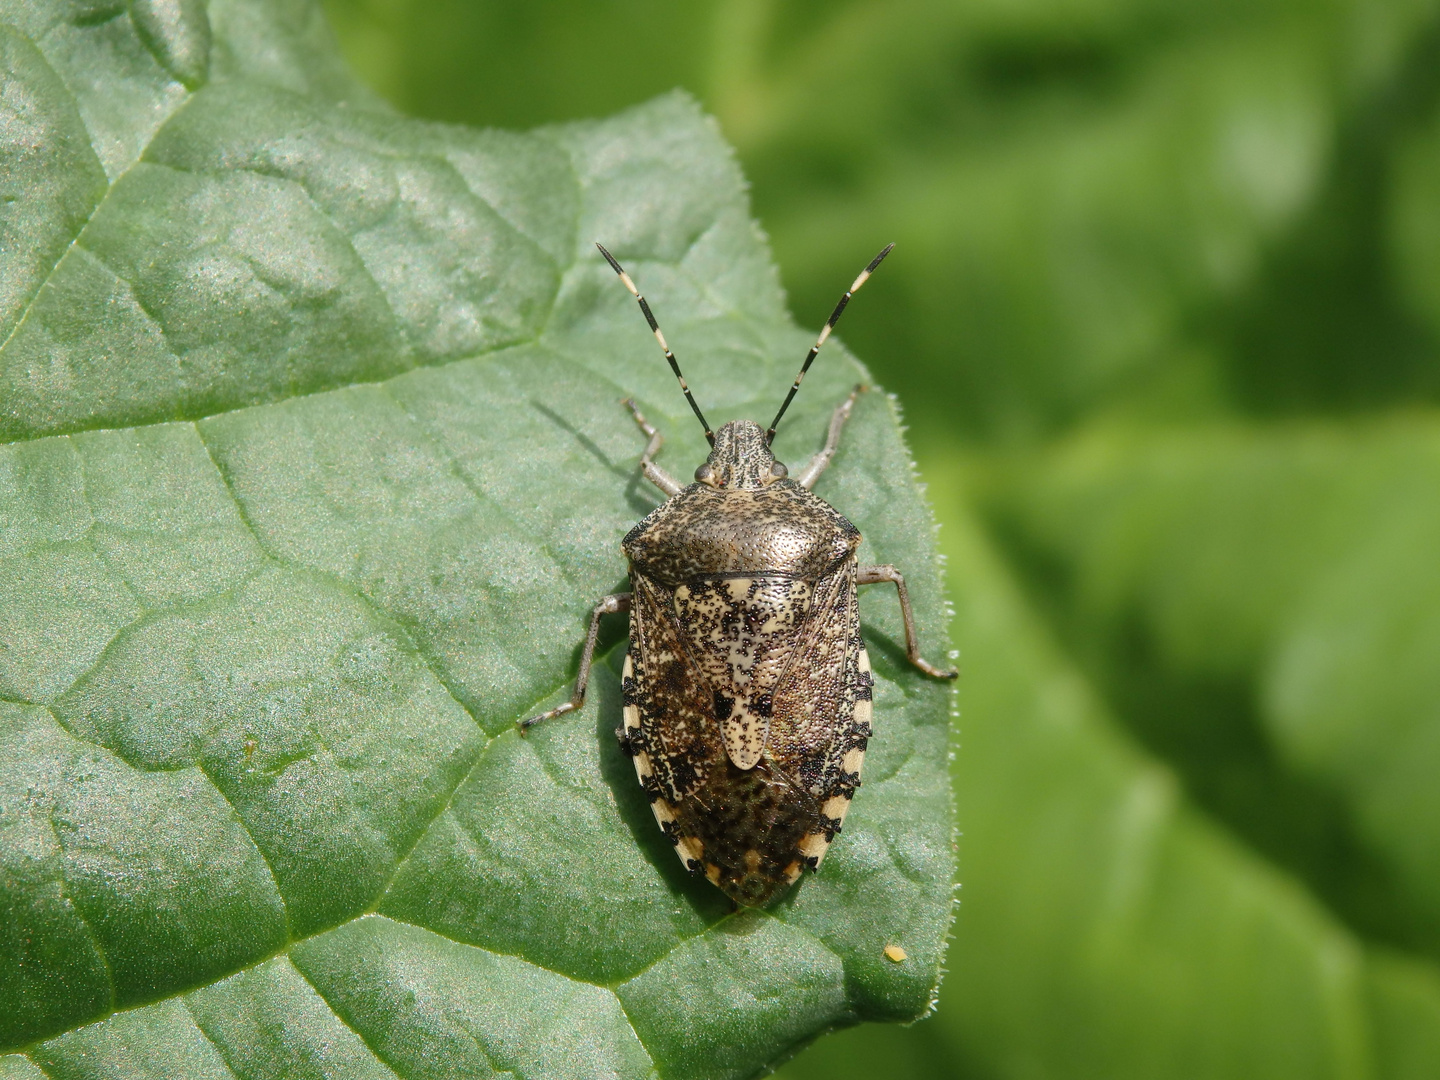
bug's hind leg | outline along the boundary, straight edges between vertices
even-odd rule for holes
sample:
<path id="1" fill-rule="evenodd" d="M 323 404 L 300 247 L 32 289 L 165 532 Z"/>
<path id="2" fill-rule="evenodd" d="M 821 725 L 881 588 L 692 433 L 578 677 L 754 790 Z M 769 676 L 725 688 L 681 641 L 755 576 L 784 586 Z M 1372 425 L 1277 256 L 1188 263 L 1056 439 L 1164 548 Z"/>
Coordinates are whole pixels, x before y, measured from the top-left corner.
<path id="1" fill-rule="evenodd" d="M 604 597 L 593 609 L 589 628 L 582 652 L 574 690 L 570 700 L 542 714 L 516 722 L 521 734 L 538 722 L 556 717 L 579 709 L 584 702 L 602 615 L 630 611 L 632 593 L 619 593 Z"/>
<path id="2" fill-rule="evenodd" d="M 662 468 L 654 463 L 653 458 L 664 443 L 663 435 L 645 419 L 633 399 L 627 398 L 622 400 L 622 404 L 630 411 L 637 425 L 649 439 L 640 461 L 642 473 L 667 496 L 673 496 L 682 490 L 682 486 Z"/>
<path id="3" fill-rule="evenodd" d="M 846 400 L 841 403 L 833 412 L 829 426 L 825 445 L 810 461 L 795 480 L 807 490 L 812 489 L 820 476 L 831 462 L 837 450 L 842 431 L 850 416 L 859 394 L 867 391 L 868 387 L 862 384 L 856 386 Z"/>
<path id="4" fill-rule="evenodd" d="M 955 679 L 958 675 L 958 669 L 941 669 L 924 660 L 920 654 L 913 614 L 905 581 L 902 574 L 892 565 L 859 566 L 857 576 L 857 584 L 862 585 L 882 583 L 892 583 L 896 585 L 902 613 L 908 660 L 923 672 L 932 677 L 942 679 Z"/>

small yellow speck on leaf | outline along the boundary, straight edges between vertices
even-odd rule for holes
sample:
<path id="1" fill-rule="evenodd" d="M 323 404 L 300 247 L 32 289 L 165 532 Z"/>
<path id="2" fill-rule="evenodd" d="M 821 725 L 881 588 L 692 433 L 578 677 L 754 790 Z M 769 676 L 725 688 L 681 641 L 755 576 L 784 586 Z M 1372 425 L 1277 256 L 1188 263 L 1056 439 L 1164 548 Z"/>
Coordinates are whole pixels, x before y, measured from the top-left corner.
<path id="1" fill-rule="evenodd" d="M 898 963 L 902 962 L 907 959 L 907 954 L 905 950 L 897 945 L 887 945 L 884 949 L 884 955 L 893 962 Z"/>

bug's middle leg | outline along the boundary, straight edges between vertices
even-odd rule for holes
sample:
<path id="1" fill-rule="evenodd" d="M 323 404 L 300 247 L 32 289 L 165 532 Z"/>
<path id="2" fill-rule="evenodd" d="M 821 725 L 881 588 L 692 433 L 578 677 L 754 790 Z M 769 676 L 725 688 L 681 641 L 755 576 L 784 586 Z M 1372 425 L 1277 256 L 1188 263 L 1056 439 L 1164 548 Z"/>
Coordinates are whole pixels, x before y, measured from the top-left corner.
<path id="1" fill-rule="evenodd" d="M 864 585 L 883 583 L 892 583 L 896 585 L 901 608 L 908 658 L 912 664 L 931 677 L 942 679 L 955 679 L 958 675 L 958 669 L 941 669 L 924 660 L 920 652 L 913 614 L 905 581 L 902 574 L 892 565 L 859 566 L 857 576 L 857 584 Z"/>
<path id="2" fill-rule="evenodd" d="M 849 418 L 859 395 L 869 389 L 862 384 L 856 386 L 846 400 L 841 403 L 833 412 L 829 426 L 825 445 L 810 461 L 796 478 L 796 482 L 806 489 L 812 489 L 820 476 L 829 465 L 837 451 L 842 430 Z"/>
<path id="3" fill-rule="evenodd" d="M 633 399 L 627 398 L 622 400 L 622 404 L 630 411 L 637 425 L 649 440 L 640 461 L 642 473 L 667 496 L 673 496 L 682 490 L 682 486 L 662 468 L 654 463 L 653 458 L 664 443 L 663 435 L 646 420 Z"/>
<path id="4" fill-rule="evenodd" d="M 598 636 L 600 622 L 602 615 L 630 611 L 632 593 L 618 593 L 604 597 L 593 609 L 589 628 L 582 652 L 574 690 L 570 700 L 542 714 L 516 722 L 521 734 L 536 723 L 562 715 L 580 708 L 584 703 L 593 656 Z"/>

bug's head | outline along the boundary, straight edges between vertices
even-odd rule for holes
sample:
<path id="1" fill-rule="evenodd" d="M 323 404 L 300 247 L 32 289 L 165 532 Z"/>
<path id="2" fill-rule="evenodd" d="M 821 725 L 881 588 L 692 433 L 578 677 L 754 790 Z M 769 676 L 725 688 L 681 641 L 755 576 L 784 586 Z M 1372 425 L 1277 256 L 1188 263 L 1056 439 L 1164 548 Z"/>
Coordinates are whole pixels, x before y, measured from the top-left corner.
<path id="1" fill-rule="evenodd" d="M 717 489 L 760 489 L 787 476 L 786 466 L 776 460 L 768 444 L 765 433 L 758 424 L 747 420 L 735 420 L 725 424 L 716 432 L 713 448 L 706 461 L 695 472 L 695 481 Z"/>

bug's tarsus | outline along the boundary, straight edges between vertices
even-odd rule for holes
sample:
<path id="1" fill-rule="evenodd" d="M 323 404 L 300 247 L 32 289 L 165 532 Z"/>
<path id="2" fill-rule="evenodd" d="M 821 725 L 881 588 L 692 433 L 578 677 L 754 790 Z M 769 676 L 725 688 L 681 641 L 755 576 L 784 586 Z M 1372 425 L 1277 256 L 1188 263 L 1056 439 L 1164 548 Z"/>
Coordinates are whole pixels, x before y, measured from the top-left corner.
<path id="1" fill-rule="evenodd" d="M 802 381 L 820 350 L 830 335 L 851 298 L 864 284 L 879 265 L 895 246 L 893 241 L 878 253 L 844 293 L 805 359 L 782 404 L 765 435 L 767 445 L 772 443 L 780 421 L 798 391 Z"/>
<path id="2" fill-rule="evenodd" d="M 631 294 L 635 297 L 652 332 L 663 350 L 666 359 L 695 415 L 701 424 L 708 442 L 713 446 L 715 442 L 715 436 L 693 396 L 674 356 L 647 302 L 627 273 L 603 245 L 597 242 L 596 246 Z"/>
<path id="3" fill-rule="evenodd" d="M 570 700 L 544 713 L 517 722 L 519 733 L 523 736 L 529 728 L 538 723 L 577 710 L 583 706 L 601 619 L 603 615 L 630 611 L 632 593 L 617 593 L 602 598 L 593 609 L 588 634 L 582 650 L 581 658 L 573 693 Z"/>
<path id="4" fill-rule="evenodd" d="M 942 669 L 931 664 L 921 656 L 912 610 L 904 577 L 893 565 L 859 566 L 857 573 L 857 584 L 862 585 L 885 583 L 893 583 L 897 588 L 901 609 L 905 635 L 907 656 L 913 665 L 929 676 L 940 679 L 953 679 L 958 677 L 958 668 Z"/>
<path id="5" fill-rule="evenodd" d="M 851 414 L 855 403 L 860 394 L 868 391 L 869 387 L 863 384 L 857 384 L 847 398 L 833 411 L 824 446 L 810 461 L 795 479 L 798 484 L 807 490 L 812 489 L 820 476 L 830 464 L 837 450 L 843 429 Z"/>
<path id="6" fill-rule="evenodd" d="M 649 440 L 642 455 L 640 463 L 642 474 L 667 496 L 673 496 L 682 490 L 682 486 L 662 468 L 654 463 L 653 458 L 663 444 L 664 440 L 662 434 L 646 420 L 633 399 L 625 398 L 621 402 L 631 413 L 637 425 Z"/>

